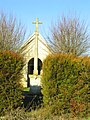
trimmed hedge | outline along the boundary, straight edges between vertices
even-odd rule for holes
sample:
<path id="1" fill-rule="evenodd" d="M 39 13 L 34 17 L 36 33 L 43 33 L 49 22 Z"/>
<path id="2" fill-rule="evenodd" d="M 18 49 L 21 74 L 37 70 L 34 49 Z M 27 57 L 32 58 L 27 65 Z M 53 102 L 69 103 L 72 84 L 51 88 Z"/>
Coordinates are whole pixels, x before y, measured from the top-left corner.
<path id="1" fill-rule="evenodd" d="M 0 51 L 0 115 L 2 115 L 9 110 L 16 108 L 21 106 L 23 98 L 22 93 L 22 87 L 20 81 L 22 76 L 21 72 L 24 64 L 23 59 L 18 53 L 15 53 L 11 51 Z"/>
<path id="2" fill-rule="evenodd" d="M 75 116 L 83 116 L 87 115 L 90 107 L 90 57 L 86 56 L 87 57 L 77 57 L 70 54 L 54 54 L 56 55 L 51 55 L 46 58 L 43 64 L 42 84 L 42 89 L 43 99 L 44 105 L 48 106 L 49 104 L 52 113 L 56 114 L 57 115 L 62 114 L 71 113 Z"/>

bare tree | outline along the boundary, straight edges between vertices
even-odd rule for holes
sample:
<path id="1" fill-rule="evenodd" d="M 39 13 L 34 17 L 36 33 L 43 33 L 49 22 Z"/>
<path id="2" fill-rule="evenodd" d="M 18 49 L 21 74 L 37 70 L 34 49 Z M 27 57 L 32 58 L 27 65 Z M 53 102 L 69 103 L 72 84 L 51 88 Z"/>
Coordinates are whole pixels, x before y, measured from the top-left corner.
<path id="1" fill-rule="evenodd" d="M 87 29 L 87 26 L 83 23 L 85 22 L 79 22 L 81 21 L 77 18 L 73 17 L 74 18 L 68 17 L 63 16 L 61 20 L 59 19 L 57 23 L 58 24 L 53 24 L 51 30 L 50 28 L 51 36 L 47 37 L 49 38 L 49 44 L 51 48 L 54 53 L 70 53 L 74 54 L 78 56 L 86 52 L 87 52 L 88 48 L 90 47 L 88 43 L 89 41 L 89 37 Z"/>
<path id="2" fill-rule="evenodd" d="M 2 12 L 0 14 L 0 50 L 14 50 L 14 51 L 18 49 L 21 45 L 24 39 L 25 35 L 25 30 L 23 25 L 22 27 L 22 24 L 16 20 L 16 18 L 11 15 L 7 15 Z"/>

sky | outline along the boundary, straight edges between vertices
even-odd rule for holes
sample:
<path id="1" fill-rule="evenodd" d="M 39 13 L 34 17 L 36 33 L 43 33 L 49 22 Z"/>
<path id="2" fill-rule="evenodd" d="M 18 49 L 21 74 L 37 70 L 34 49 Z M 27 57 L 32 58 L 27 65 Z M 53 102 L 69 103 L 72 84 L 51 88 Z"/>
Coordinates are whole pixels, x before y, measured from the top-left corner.
<path id="1" fill-rule="evenodd" d="M 18 19 L 16 20 L 20 20 L 23 25 L 25 25 L 26 31 L 26 38 L 30 36 L 29 35 L 33 33 L 35 29 L 35 25 L 31 23 L 37 18 L 39 18 L 39 22 L 40 21 L 44 24 L 39 25 L 39 32 L 43 35 L 41 36 L 45 36 L 45 34 L 48 34 L 52 21 L 53 23 L 55 22 L 59 19 L 58 18 L 62 17 L 63 15 L 67 16 L 72 15 L 77 15 L 75 16 L 80 17 L 80 19 L 85 21 L 88 25 L 89 30 L 90 28 L 90 0 L 0 0 L 0 11 L 2 11 L 6 13 L 7 14 L 12 14 Z"/>

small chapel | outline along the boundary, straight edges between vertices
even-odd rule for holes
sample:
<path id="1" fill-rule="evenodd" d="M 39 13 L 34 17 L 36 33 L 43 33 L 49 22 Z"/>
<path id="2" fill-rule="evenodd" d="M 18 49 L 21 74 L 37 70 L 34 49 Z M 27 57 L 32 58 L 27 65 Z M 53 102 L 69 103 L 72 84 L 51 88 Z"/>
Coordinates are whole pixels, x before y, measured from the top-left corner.
<path id="1" fill-rule="evenodd" d="M 22 46 L 21 45 L 20 51 L 23 56 L 25 61 L 25 65 L 22 72 L 23 72 L 23 76 L 22 83 L 24 87 L 30 87 L 30 91 L 33 93 L 35 93 L 35 94 L 39 92 L 41 87 L 41 83 L 42 71 L 43 73 L 42 69 L 43 61 L 50 53 L 50 49 L 46 41 L 41 35 L 39 32 L 38 25 L 43 23 L 39 22 L 38 18 L 37 17 L 35 22 L 32 23 L 35 24 L 35 31 Z"/>

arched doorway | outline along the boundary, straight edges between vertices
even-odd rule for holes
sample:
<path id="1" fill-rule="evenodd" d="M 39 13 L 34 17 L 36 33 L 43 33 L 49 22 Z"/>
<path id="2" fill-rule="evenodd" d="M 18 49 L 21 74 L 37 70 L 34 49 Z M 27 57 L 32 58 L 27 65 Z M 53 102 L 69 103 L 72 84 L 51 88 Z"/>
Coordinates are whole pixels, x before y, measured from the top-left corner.
<path id="1" fill-rule="evenodd" d="M 29 60 L 28 65 L 28 74 L 29 74 L 33 75 L 34 65 L 34 58 L 33 58 Z M 39 76 L 42 68 L 42 62 L 38 57 L 38 74 Z"/>
<path id="2" fill-rule="evenodd" d="M 34 66 L 34 58 L 33 58 L 29 60 L 28 65 L 28 74 L 33 74 Z"/>
<path id="3" fill-rule="evenodd" d="M 38 57 L 38 74 L 39 76 L 42 68 L 42 62 Z"/>

